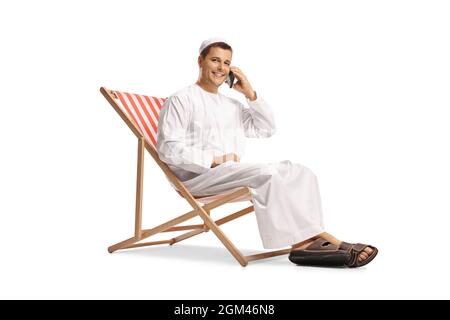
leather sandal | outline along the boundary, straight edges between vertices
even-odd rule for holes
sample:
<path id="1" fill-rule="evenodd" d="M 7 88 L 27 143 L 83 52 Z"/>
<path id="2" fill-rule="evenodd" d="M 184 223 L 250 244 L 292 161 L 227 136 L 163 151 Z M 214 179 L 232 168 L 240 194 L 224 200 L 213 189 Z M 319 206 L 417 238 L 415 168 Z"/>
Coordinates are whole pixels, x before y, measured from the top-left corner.
<path id="1" fill-rule="evenodd" d="M 351 244 L 343 241 L 339 246 L 333 244 L 322 238 L 318 238 L 302 249 L 297 249 L 291 250 L 288 258 L 292 262 L 298 265 L 311 266 L 340 267 L 351 267 L 351 268 L 364 266 L 372 261 L 378 253 L 378 248 L 364 244 Z M 359 254 L 367 247 L 371 248 L 373 251 L 366 260 L 360 261 L 358 259 Z"/>
<path id="2" fill-rule="evenodd" d="M 318 238 L 302 249 L 297 249 L 291 250 L 288 258 L 292 262 L 298 265 L 311 266 L 323 266 L 332 267 L 347 266 L 347 263 L 351 260 L 352 256 L 350 251 L 341 249 L 337 246 L 322 238 Z"/>

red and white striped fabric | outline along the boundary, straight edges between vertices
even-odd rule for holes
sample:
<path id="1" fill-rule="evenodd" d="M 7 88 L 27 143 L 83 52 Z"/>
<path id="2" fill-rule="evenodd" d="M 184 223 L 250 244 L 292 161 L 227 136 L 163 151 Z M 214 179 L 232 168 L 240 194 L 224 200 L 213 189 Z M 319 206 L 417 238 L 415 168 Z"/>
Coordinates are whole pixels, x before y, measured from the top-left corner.
<path id="1" fill-rule="evenodd" d="M 138 128 L 145 138 L 152 146 L 156 148 L 157 132 L 159 117 L 159 113 L 166 98 L 159 98 L 148 96 L 117 91 L 114 92 L 120 101 L 119 105 L 124 112 L 138 127 Z"/>

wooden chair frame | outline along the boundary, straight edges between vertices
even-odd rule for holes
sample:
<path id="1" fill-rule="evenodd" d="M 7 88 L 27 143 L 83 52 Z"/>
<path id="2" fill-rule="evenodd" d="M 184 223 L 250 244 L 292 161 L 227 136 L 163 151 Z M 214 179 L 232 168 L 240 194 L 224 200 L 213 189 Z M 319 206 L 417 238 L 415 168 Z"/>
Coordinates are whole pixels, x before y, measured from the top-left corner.
<path id="1" fill-rule="evenodd" d="M 222 231 L 219 226 L 254 211 L 253 205 L 229 215 L 216 221 L 211 218 L 210 211 L 226 203 L 246 196 L 250 196 L 250 192 L 249 188 L 245 187 L 219 197 L 215 200 L 204 204 L 190 193 L 184 185 L 170 169 L 167 164 L 160 160 L 156 150 L 144 137 L 137 126 L 122 110 L 117 101 L 117 97 L 114 91 L 101 87 L 100 90 L 102 94 L 132 131 L 138 139 L 136 192 L 134 236 L 111 246 L 107 249 L 111 253 L 117 250 L 164 244 L 172 245 L 210 230 L 214 233 L 236 260 L 244 267 L 251 261 L 277 256 L 289 253 L 290 249 L 275 250 L 252 255 L 244 256 Z M 145 149 L 149 152 L 151 156 L 180 193 L 188 202 L 191 206 L 193 210 L 167 222 L 150 229 L 142 229 L 143 177 L 144 179 L 144 157 Z M 188 231 L 180 235 L 166 240 L 141 243 L 141 241 L 152 236 L 162 232 L 173 232 L 175 231 Z M 178 225 L 197 216 L 203 220 L 203 224 L 187 225 Z"/>

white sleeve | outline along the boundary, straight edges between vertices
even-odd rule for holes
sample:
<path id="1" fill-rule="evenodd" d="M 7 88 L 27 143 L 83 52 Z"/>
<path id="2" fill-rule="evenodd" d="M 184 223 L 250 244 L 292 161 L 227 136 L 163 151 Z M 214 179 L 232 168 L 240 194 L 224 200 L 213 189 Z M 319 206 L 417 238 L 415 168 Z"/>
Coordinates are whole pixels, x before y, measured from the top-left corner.
<path id="1" fill-rule="evenodd" d="M 244 129 L 246 137 L 255 138 L 266 138 L 271 136 L 275 133 L 276 129 L 275 124 L 273 113 L 270 107 L 262 98 L 257 95 L 257 99 L 253 101 L 247 100 L 249 108 L 245 108 L 241 103 L 241 119 Z"/>
<path id="2" fill-rule="evenodd" d="M 181 168 L 185 170 L 197 173 L 204 173 L 210 169 L 214 155 L 212 150 L 205 150 L 190 146 L 186 142 L 187 138 L 190 118 L 190 113 L 189 106 L 180 98 L 176 96 L 171 96 L 165 102 L 160 113 L 160 117 L 158 126 L 157 147 L 158 154 L 161 160 L 168 164 Z"/>

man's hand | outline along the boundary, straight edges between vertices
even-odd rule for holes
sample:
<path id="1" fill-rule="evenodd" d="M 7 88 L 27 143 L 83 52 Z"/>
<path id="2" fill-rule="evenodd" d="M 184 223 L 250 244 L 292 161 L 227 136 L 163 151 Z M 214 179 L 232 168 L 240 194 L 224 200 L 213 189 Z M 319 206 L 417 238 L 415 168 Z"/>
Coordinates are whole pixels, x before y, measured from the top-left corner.
<path id="1" fill-rule="evenodd" d="M 215 157 L 214 156 L 213 162 L 211 166 L 211 168 L 213 168 L 219 165 L 228 161 L 240 162 L 240 158 L 236 154 L 232 153 L 224 155 Z"/>
<path id="2" fill-rule="evenodd" d="M 235 89 L 245 95 L 247 99 L 249 99 L 252 101 L 256 100 L 256 93 L 251 86 L 248 80 L 244 74 L 239 68 L 232 66 L 231 65 L 230 69 L 235 75 L 238 81 L 236 83 L 233 87 Z"/>

